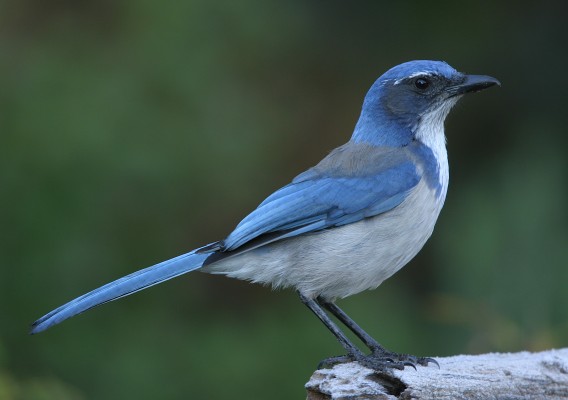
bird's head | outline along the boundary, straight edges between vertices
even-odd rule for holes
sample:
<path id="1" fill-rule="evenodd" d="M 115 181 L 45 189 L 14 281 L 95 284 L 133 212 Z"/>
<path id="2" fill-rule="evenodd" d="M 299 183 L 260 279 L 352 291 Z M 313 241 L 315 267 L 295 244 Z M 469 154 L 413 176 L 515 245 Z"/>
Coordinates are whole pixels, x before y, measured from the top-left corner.
<path id="1" fill-rule="evenodd" d="M 354 132 L 353 141 L 365 141 L 380 145 L 404 145 L 414 138 L 423 123 L 438 124 L 440 132 L 443 136 L 443 121 L 453 106 L 464 94 L 479 91 L 501 83 L 497 80 L 489 76 L 477 75 L 467 75 L 457 71 L 445 62 L 437 61 L 420 60 L 407 62 L 394 67 L 382 75 L 371 87 L 365 98 L 361 115 Z"/>

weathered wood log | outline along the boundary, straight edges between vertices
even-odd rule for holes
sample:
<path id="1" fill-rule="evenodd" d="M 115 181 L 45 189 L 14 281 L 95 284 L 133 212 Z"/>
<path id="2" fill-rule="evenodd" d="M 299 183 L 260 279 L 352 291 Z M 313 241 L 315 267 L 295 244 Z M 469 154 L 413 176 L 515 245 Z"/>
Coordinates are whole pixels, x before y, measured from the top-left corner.
<path id="1" fill-rule="evenodd" d="M 354 362 L 336 365 L 331 369 L 316 370 L 306 385 L 309 400 L 394 399 L 440 400 L 471 399 L 501 399 L 514 400 L 568 399 L 568 348 L 534 353 L 527 352 L 498 354 L 492 353 L 473 356 L 462 355 L 436 358 L 439 363 L 439 368 L 431 363 L 428 367 L 417 366 L 417 371 L 410 366 L 401 371 L 397 370 L 378 372 L 365 368 Z"/>

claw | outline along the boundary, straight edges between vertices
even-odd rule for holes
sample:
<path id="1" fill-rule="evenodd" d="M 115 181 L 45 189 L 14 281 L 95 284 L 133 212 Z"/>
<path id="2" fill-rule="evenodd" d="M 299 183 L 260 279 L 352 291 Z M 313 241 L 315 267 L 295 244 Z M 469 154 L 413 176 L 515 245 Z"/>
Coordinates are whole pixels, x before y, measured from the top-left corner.
<path id="1" fill-rule="evenodd" d="M 439 370 L 440 368 L 440 366 L 438 362 L 434 358 L 426 357 L 421 357 L 418 362 L 419 364 L 424 366 L 428 366 L 429 363 L 435 364 L 438 368 Z"/>
<path id="2" fill-rule="evenodd" d="M 416 365 L 414 363 L 407 361 L 405 361 L 404 364 L 404 366 L 406 366 L 414 368 L 416 370 L 417 370 Z"/>

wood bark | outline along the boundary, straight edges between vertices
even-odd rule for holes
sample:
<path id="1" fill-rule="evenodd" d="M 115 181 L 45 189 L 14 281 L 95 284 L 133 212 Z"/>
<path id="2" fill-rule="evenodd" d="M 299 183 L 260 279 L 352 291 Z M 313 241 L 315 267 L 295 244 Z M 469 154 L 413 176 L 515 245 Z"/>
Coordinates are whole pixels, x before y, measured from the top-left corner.
<path id="1" fill-rule="evenodd" d="M 306 385 L 309 400 L 396 399 L 438 400 L 475 399 L 531 400 L 536 399 L 568 399 L 568 348 L 534 353 L 525 352 L 501 354 L 492 353 L 473 356 L 463 355 L 435 358 L 439 363 L 439 368 L 431 363 L 428 367 L 417 366 L 416 370 L 409 366 L 402 371 L 394 370 L 379 372 L 364 368 L 355 362 L 336 365 L 332 368 L 316 370 Z"/>

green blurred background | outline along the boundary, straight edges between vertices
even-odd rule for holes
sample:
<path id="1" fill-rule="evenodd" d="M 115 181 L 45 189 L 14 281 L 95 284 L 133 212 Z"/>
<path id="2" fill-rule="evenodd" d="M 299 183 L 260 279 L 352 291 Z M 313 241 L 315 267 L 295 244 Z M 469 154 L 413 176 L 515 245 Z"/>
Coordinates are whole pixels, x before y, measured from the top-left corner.
<path id="1" fill-rule="evenodd" d="M 411 59 L 443 59 L 462 71 L 494 75 L 504 86 L 463 99 L 446 121 L 452 184 L 433 238 L 417 258 L 378 290 L 343 300 L 339 304 L 384 345 L 396 351 L 435 356 L 494 351 L 540 350 L 568 345 L 568 132 L 567 15 L 562 2 L 492 2 L 264 1 L 51 1 L 29 0 L 0 2 L 0 399 L 69 399 L 304 398 L 303 385 L 321 358 L 341 353 L 341 347 L 290 291 L 279 292 L 216 276 L 194 273 L 87 313 L 36 337 L 27 336 L 28 323 L 60 304 L 114 278 L 224 237 L 259 201 L 349 138 L 367 88 L 386 68 Z"/>

